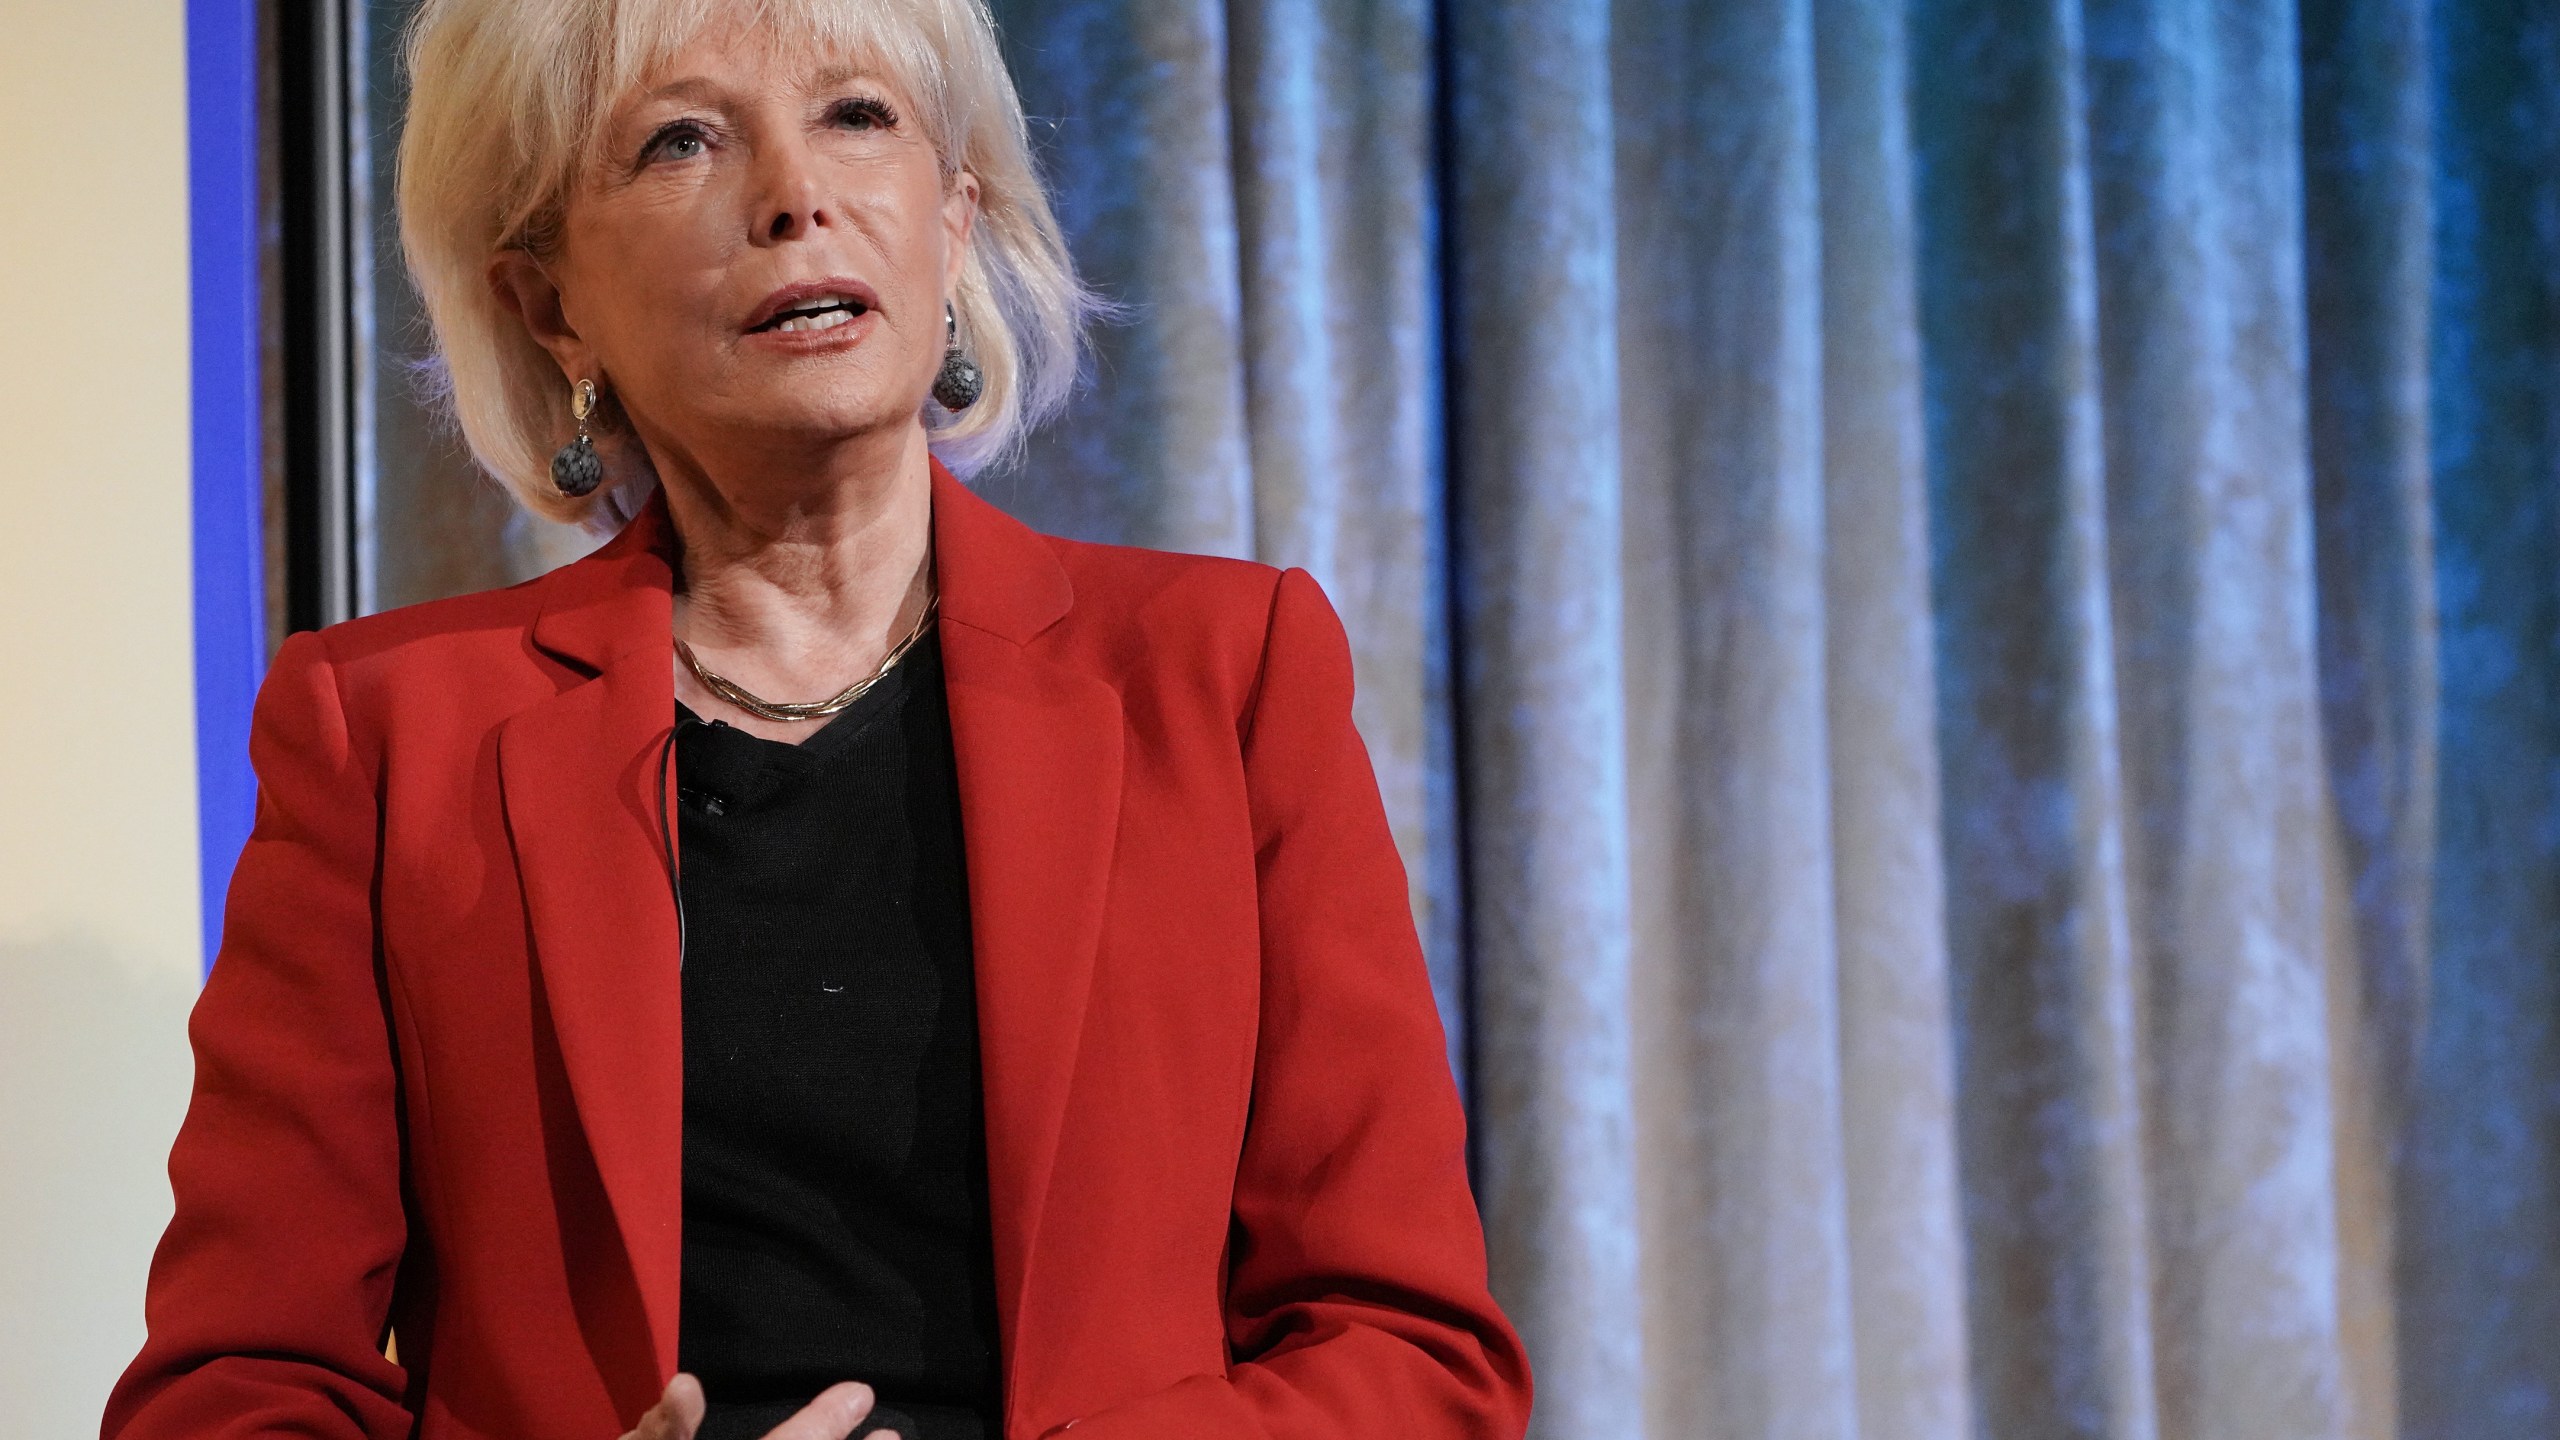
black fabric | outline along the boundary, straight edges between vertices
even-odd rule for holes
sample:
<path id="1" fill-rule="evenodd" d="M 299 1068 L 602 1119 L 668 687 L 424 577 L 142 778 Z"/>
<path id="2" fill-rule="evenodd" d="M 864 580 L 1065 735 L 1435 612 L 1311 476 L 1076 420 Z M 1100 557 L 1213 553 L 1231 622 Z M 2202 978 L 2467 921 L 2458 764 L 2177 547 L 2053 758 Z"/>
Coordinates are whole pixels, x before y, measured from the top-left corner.
<path id="1" fill-rule="evenodd" d="M 683 713 L 677 744 L 680 886 L 685 911 L 683 1241 L 679 1365 L 701 1379 L 711 1408 L 699 1440 L 756 1440 L 827 1386 L 851 1378 L 873 1386 L 881 1408 L 860 1434 L 900 1433 L 916 1440 L 981 1440 L 1001 1434 L 998 1354 L 972 961 L 955 767 L 937 646 L 929 635 L 865 697 L 796 746 Z"/>

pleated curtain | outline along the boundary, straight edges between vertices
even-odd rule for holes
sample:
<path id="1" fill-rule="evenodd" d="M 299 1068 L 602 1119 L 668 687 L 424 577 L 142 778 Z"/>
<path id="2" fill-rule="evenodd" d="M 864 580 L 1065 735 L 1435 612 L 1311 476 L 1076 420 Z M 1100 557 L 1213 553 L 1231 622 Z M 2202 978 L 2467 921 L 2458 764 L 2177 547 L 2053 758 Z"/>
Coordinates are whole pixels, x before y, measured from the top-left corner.
<path id="1" fill-rule="evenodd" d="M 1081 266 L 1121 304 L 1070 415 L 981 491 L 1054 532 L 1307 566 L 1346 618 L 1360 667 L 1357 709 L 1402 850 L 1471 1127 L 1495 1289 L 1531 1345 L 1541 1440 L 2549 1440 L 2560 1435 L 2560 3 L 2530 0 L 1000 0 L 994 8 Z M 494 581 L 556 560 L 394 396 L 380 425 L 378 604 Z"/>

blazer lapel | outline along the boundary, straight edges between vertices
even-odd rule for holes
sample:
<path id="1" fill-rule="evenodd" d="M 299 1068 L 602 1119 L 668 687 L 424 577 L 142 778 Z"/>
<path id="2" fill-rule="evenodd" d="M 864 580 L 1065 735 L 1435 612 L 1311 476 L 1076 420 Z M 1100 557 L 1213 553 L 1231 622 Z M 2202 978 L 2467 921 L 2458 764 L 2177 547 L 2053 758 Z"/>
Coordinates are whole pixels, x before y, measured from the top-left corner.
<path id="1" fill-rule="evenodd" d="M 658 756 L 673 719 L 670 536 L 661 500 L 653 500 L 613 543 L 543 581 L 549 592 L 532 636 L 536 646 L 592 675 L 509 719 L 501 729 L 498 756 L 501 788 L 530 922 L 531 949 L 577 1114 L 639 1292 L 651 1354 L 600 1357 L 622 1403 L 646 1408 L 675 1369 L 681 1253 L 682 1033 L 677 919 L 659 827 Z M 638 1396 L 620 1394 L 652 1370 L 655 1380 Z"/>
<path id="2" fill-rule="evenodd" d="M 962 486 L 937 464 L 934 469 L 934 528 L 942 608 L 941 644 L 958 771 L 979 1007 L 993 1237 L 1010 1411 L 1020 1413 L 1020 1318 L 1036 1275 L 1040 1217 L 1054 1169 L 1101 929 L 1118 821 L 1123 761 L 1123 719 L 1119 693 L 1088 672 L 1043 657 L 1028 643 L 1070 608 L 1073 588 L 1047 541 Z"/>

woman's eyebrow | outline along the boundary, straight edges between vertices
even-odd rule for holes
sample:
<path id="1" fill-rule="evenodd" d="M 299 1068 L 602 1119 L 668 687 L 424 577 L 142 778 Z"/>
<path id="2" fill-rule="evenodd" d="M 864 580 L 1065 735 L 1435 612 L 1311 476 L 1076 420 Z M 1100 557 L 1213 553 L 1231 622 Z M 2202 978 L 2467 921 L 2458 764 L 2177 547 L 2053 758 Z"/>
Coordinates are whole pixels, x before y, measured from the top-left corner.
<path id="1" fill-rule="evenodd" d="M 857 81 L 867 82 L 895 94 L 903 92 L 903 86 L 898 85 L 878 64 L 837 63 L 812 72 L 805 83 L 806 92 L 817 93 L 835 89 Z"/>
<path id="2" fill-rule="evenodd" d="M 643 92 L 637 99 L 642 102 L 667 98 L 713 100 L 724 98 L 728 93 L 725 88 L 707 77 L 689 76 L 667 82 Z"/>

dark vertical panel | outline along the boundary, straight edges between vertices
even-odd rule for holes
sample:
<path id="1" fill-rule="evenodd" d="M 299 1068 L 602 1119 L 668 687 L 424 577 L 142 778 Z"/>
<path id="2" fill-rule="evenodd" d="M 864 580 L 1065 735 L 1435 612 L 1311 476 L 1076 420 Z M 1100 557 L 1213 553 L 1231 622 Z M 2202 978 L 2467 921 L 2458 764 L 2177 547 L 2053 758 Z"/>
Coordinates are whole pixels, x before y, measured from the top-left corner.
<path id="1" fill-rule="evenodd" d="M 258 146 L 258 198 L 260 394 L 259 428 L 263 476 L 261 497 L 262 557 L 268 656 L 295 629 L 288 589 L 290 573 L 286 512 L 284 314 L 283 211 L 281 148 L 274 138 L 281 101 L 281 80 L 273 0 L 265 0 L 259 7 L 257 102 L 263 139 Z"/>
<path id="2" fill-rule="evenodd" d="M 349 110 L 345 0 L 270 1 L 266 7 L 276 71 L 272 139 L 278 242 L 271 340 L 282 395 L 272 447 L 278 473 L 285 627 L 291 630 L 313 629 L 355 614 L 352 459 L 350 258 L 351 190 L 346 141 L 356 118 Z"/>

